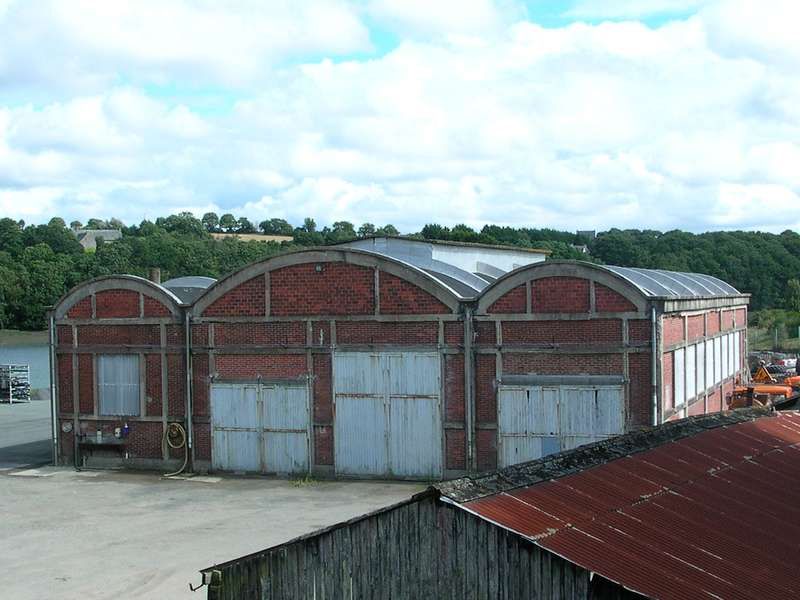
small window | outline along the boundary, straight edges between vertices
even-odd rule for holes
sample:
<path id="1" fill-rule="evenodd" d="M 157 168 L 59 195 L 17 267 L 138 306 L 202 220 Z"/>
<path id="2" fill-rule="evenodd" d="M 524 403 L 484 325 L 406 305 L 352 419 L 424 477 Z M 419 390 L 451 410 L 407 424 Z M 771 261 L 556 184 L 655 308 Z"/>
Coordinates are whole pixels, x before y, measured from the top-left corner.
<path id="1" fill-rule="evenodd" d="M 139 357 L 135 355 L 99 355 L 97 359 L 97 371 L 99 415 L 140 415 Z"/>

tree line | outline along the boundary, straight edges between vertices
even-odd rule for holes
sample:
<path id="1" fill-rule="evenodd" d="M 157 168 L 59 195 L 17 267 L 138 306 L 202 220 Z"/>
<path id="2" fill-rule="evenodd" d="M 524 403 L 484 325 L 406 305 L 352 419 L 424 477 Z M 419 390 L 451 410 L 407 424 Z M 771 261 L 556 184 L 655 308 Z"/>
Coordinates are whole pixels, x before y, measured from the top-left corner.
<path id="1" fill-rule="evenodd" d="M 262 233 L 291 237 L 291 241 L 252 241 L 233 236 L 215 239 L 211 233 L 255 233 L 255 229 L 247 218 L 208 213 L 199 218 L 187 212 L 129 226 L 118 220 L 91 219 L 84 225 L 74 220 L 68 228 L 63 219 L 55 217 L 46 224 L 32 225 L 6 218 L 0 220 L 0 328 L 40 329 L 46 326 L 45 313 L 68 289 L 92 277 L 120 273 L 145 276 L 150 267 L 161 267 L 165 279 L 187 275 L 203 275 L 218 278 L 256 260 L 302 247 L 327 245 L 375 235 L 400 235 L 394 225 L 355 224 L 342 220 L 319 229 L 312 217 L 295 227 L 283 219 L 267 219 L 258 224 Z M 478 230 L 462 224 L 450 227 L 430 223 L 408 237 L 424 239 L 548 249 L 551 258 L 587 260 L 607 264 L 706 273 L 721 278 L 742 291 L 752 294 L 751 309 L 778 308 L 800 310 L 800 235 L 790 230 L 779 234 L 735 231 L 694 234 L 681 231 L 622 230 L 614 229 L 591 236 L 545 228 L 504 227 L 489 224 Z M 109 244 L 100 240 L 95 251 L 84 251 L 72 229 L 120 229 L 122 238 Z"/>

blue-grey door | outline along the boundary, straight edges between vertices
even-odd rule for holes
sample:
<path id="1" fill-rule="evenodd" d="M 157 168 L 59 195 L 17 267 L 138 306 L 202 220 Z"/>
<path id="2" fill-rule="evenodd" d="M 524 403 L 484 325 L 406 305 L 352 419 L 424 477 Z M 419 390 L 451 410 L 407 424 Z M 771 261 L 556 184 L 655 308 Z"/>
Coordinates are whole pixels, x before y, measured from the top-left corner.
<path id="1" fill-rule="evenodd" d="M 441 413 L 441 365 L 438 353 L 414 352 L 341 352 L 334 356 L 334 399 L 335 405 L 334 452 L 336 474 L 356 476 L 379 476 L 424 479 L 439 479 L 442 475 L 443 435 Z"/>
<path id="2" fill-rule="evenodd" d="M 498 392 L 498 415 L 499 463 L 502 467 L 540 458 L 547 455 L 624 433 L 625 423 L 624 390 L 621 385 L 585 385 L 523 386 L 503 385 Z"/>
<path id="3" fill-rule="evenodd" d="M 212 468 L 216 470 L 288 474 L 309 472 L 309 398 L 307 385 L 266 384 L 250 383 L 214 383 L 211 387 L 212 449 Z"/>

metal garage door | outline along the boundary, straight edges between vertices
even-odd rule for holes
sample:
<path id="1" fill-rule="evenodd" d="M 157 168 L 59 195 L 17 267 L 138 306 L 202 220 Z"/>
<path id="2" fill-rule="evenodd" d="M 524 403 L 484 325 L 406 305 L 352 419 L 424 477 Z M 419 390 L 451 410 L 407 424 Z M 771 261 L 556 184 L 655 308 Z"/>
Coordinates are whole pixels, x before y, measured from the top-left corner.
<path id="1" fill-rule="evenodd" d="M 212 466 L 215 470 L 272 473 L 304 473 L 309 471 L 309 398 L 307 385 L 223 383 L 216 383 L 211 386 L 212 443 Z"/>
<path id="2" fill-rule="evenodd" d="M 501 466 L 508 466 L 624 433 L 625 419 L 623 386 L 503 386 L 498 393 L 499 461 Z"/>
<path id="3" fill-rule="evenodd" d="M 349 352 L 336 354 L 334 360 L 335 412 L 334 440 L 336 472 L 343 475 L 382 476 L 429 479 L 442 477 L 443 438 L 440 399 L 441 375 L 440 356 L 436 353 L 405 352 L 389 353 Z"/>

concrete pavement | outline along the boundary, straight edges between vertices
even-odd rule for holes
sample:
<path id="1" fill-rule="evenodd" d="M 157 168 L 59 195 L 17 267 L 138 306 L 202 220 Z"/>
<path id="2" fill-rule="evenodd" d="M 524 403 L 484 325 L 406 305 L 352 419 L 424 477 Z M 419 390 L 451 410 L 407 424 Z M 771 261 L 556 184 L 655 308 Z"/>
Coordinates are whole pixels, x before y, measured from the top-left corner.
<path id="1" fill-rule="evenodd" d="M 0 470 L 27 466 L 49 464 L 52 460 L 52 442 L 50 424 L 50 401 L 33 401 L 28 403 L 0 403 Z"/>
<path id="2" fill-rule="evenodd" d="M 0 522 L 0 596 L 17 600 L 64 599 L 109 599 L 138 598 L 203 600 L 207 591 L 189 592 L 188 583 L 199 584 L 199 569 L 253 552 L 404 499 L 423 489 L 424 485 L 394 482 L 290 481 L 264 478 L 202 477 L 191 480 L 165 480 L 158 475 L 127 472 L 74 471 L 68 467 L 47 467 L 0 472 L 0 505 L 4 514 Z"/>

